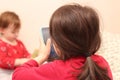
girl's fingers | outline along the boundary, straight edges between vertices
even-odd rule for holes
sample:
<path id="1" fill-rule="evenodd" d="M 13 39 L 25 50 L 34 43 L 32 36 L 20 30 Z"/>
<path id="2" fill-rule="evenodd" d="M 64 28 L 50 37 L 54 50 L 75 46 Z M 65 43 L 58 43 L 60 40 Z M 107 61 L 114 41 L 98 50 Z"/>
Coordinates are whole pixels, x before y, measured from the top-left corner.
<path id="1" fill-rule="evenodd" d="M 48 39 L 46 44 L 46 48 L 48 52 L 50 52 L 51 44 L 51 39 Z"/>

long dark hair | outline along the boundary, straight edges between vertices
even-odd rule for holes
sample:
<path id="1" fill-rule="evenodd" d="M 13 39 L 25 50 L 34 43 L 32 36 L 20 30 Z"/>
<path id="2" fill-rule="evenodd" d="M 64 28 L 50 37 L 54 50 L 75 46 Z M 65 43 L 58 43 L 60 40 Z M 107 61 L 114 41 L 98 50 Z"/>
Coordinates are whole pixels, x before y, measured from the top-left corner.
<path id="1" fill-rule="evenodd" d="M 50 21 L 50 32 L 51 38 L 56 48 L 57 47 L 59 50 L 61 55 L 60 56 L 62 59 L 67 60 L 71 58 L 81 56 L 86 57 L 86 60 L 84 66 L 80 69 L 82 69 L 82 74 L 81 72 L 78 76 L 78 80 L 110 80 L 110 79 L 107 74 L 107 69 L 104 69 L 100 67 L 92 60 L 90 56 L 96 53 L 96 50 L 97 52 L 99 48 L 101 43 L 100 33 L 99 26 L 99 17 L 95 10 L 91 8 L 86 6 L 82 6 L 78 4 L 74 4 L 70 5 L 65 5 L 57 9 L 53 14 Z"/>

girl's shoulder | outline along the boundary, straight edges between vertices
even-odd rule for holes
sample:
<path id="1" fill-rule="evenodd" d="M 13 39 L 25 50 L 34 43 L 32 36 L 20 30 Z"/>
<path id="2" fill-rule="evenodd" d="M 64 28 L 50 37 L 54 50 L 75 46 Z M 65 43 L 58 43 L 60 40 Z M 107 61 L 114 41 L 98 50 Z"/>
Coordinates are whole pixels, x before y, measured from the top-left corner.
<path id="1" fill-rule="evenodd" d="M 94 55 L 91 56 L 91 57 L 93 60 L 94 61 L 99 65 L 102 67 L 106 67 L 110 65 L 109 64 L 105 58 L 103 58 L 105 57 L 97 54 Z"/>
<path id="2" fill-rule="evenodd" d="M 98 54 L 95 54 L 90 57 L 95 61 L 100 60 L 104 60 L 106 59 L 102 56 Z"/>

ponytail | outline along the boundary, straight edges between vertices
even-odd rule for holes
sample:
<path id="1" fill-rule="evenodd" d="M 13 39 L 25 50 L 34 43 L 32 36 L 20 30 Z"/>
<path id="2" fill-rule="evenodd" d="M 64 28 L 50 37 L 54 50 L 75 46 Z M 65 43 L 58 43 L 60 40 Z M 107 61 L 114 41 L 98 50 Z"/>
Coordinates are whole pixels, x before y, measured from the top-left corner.
<path id="1" fill-rule="evenodd" d="M 86 61 L 83 67 L 81 68 L 82 72 L 78 77 L 78 80 L 110 80 L 110 79 L 107 74 L 107 69 L 102 68 L 95 63 L 90 56 L 88 57 L 86 57 Z"/>

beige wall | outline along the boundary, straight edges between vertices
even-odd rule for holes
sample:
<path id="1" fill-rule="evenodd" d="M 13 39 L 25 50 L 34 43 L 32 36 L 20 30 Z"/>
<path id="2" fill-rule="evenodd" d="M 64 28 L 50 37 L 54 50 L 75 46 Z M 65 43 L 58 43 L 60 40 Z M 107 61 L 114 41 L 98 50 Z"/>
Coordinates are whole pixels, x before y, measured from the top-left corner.
<path id="1" fill-rule="evenodd" d="M 0 13 L 7 10 L 13 11 L 17 13 L 20 17 L 22 22 L 22 28 L 20 33 L 20 37 L 19 37 L 23 42 L 26 46 L 29 51 L 32 52 L 36 48 L 38 48 L 39 44 L 39 39 L 40 35 L 39 34 L 40 28 L 41 26 L 45 26 L 49 24 L 49 20 L 51 15 L 54 11 L 55 9 L 64 4 L 74 2 L 78 2 L 84 5 L 86 5 L 86 4 L 94 7 L 98 10 L 101 17 L 102 26 L 102 30 L 109 31 L 109 32 L 118 33 L 120 34 L 120 4 L 119 6 L 120 0 L 0 0 Z"/>

